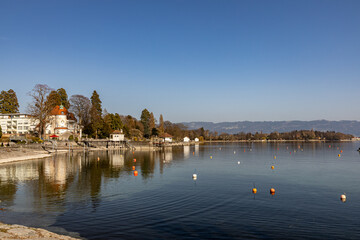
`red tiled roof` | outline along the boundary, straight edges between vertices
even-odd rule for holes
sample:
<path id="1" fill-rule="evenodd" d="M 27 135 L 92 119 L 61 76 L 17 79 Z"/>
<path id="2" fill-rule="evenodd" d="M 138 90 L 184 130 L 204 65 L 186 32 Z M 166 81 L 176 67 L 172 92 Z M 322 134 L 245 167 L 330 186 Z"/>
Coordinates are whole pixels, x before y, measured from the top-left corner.
<path id="1" fill-rule="evenodd" d="M 122 134 L 122 132 L 118 130 L 115 130 L 111 133 L 114 134 Z"/>
<path id="2" fill-rule="evenodd" d="M 171 135 L 167 133 L 164 133 L 162 134 L 158 137 L 165 138 L 172 138 L 172 136 Z"/>
<path id="3" fill-rule="evenodd" d="M 64 107 L 63 106 L 61 110 L 60 106 L 56 106 L 51 112 L 50 114 L 53 115 L 67 115 L 68 113 L 67 109 Z"/>

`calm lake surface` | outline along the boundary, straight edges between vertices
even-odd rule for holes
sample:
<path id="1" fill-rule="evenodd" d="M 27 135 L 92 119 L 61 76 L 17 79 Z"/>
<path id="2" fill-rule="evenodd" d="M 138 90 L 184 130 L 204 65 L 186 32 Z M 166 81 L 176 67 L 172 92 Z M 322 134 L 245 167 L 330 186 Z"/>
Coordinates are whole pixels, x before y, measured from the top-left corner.
<path id="1" fill-rule="evenodd" d="M 86 153 L 80 152 L 58 155 L 52 158 L 0 165 L 0 206 L 6 210 L 0 211 L 0 221 L 44 228 L 56 232 L 89 239 L 305 239 L 360 239 L 360 156 L 358 150 L 360 142 L 346 143 L 251 143 L 211 144 L 171 148 L 156 152 L 104 151 Z M 344 192 L 348 198 L 346 202 L 340 201 L 340 196 Z M 133 176 L 132 165 L 139 172 L 138 176 Z M 270 195 L 269 188 L 275 188 L 275 195 Z M 251 193 L 255 184 L 258 194 Z M 192 179 L 193 173 L 197 173 L 197 181 Z"/>

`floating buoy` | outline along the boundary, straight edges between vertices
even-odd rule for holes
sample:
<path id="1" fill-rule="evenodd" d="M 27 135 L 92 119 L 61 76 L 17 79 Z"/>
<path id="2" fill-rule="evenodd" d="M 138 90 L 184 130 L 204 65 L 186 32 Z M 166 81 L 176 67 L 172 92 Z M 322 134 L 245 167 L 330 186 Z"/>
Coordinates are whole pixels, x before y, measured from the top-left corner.
<path id="1" fill-rule="evenodd" d="M 236 154 L 236 151 L 234 151 L 234 154 Z"/>
<path id="2" fill-rule="evenodd" d="M 252 189 L 252 193 L 255 194 L 257 193 L 257 189 L 255 187 Z"/>
<path id="3" fill-rule="evenodd" d="M 291 155 L 291 152 L 290 153 Z"/>
<path id="4" fill-rule="evenodd" d="M 244 151 L 245 153 L 245 148 Z"/>
<path id="5" fill-rule="evenodd" d="M 212 159 L 212 156 L 210 156 L 210 159 Z"/>
<path id="6" fill-rule="evenodd" d="M 132 160 L 135 162 L 136 162 L 136 159 Z"/>
<path id="7" fill-rule="evenodd" d="M 341 154 L 343 151 L 344 150 L 340 150 Z"/>
<path id="8" fill-rule="evenodd" d="M 135 166 L 132 166 L 132 170 L 135 170 Z"/>
<path id="9" fill-rule="evenodd" d="M 100 159 L 98 156 L 97 160 L 99 161 Z"/>
<path id="10" fill-rule="evenodd" d="M 271 166 L 271 169 L 274 169 L 274 166 Z"/>
<path id="11" fill-rule="evenodd" d="M 134 150 L 132 153 L 134 154 Z"/>
<path id="12" fill-rule="evenodd" d="M 238 164 L 240 164 L 240 161 L 238 161 Z"/>
<path id="13" fill-rule="evenodd" d="M 329 145 L 329 148 L 331 148 L 331 145 Z"/>
<path id="14" fill-rule="evenodd" d="M 338 157 L 341 157 L 341 154 L 338 154 Z"/>
<path id="15" fill-rule="evenodd" d="M 196 152 L 193 152 L 193 156 L 195 153 Z"/>
<path id="16" fill-rule="evenodd" d="M 138 176 L 138 171 L 134 171 L 134 176 Z"/>
<path id="17" fill-rule="evenodd" d="M 197 174 L 195 172 L 192 176 L 193 180 L 196 180 L 197 178 Z"/>
<path id="18" fill-rule="evenodd" d="M 341 201 L 344 202 L 346 201 L 346 195 L 344 194 L 342 194 L 340 198 Z"/>
<path id="19" fill-rule="evenodd" d="M 276 156 L 274 156 L 274 159 L 276 159 Z"/>
<path id="20" fill-rule="evenodd" d="M 273 195 L 275 194 L 275 189 L 273 188 L 270 189 L 270 194 Z"/>

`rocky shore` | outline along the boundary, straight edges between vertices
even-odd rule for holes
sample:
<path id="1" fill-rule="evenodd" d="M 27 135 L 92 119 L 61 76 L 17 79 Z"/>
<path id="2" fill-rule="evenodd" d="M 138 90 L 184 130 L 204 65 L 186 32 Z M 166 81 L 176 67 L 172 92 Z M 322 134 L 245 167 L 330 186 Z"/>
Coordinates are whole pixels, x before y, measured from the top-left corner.
<path id="1" fill-rule="evenodd" d="M 35 228 L 28 227 L 19 225 L 12 225 L 1 223 L 0 224 L 0 239 L 5 240 L 24 239 L 35 240 L 76 240 L 76 238 L 74 238 L 67 236 L 56 234 L 43 229 Z"/>
<path id="2" fill-rule="evenodd" d="M 49 157 L 52 155 L 50 154 L 44 150 L 40 149 L 19 148 L 9 147 L 1 147 L 0 150 L 0 164 L 3 163 L 19 161 L 33 159 Z"/>

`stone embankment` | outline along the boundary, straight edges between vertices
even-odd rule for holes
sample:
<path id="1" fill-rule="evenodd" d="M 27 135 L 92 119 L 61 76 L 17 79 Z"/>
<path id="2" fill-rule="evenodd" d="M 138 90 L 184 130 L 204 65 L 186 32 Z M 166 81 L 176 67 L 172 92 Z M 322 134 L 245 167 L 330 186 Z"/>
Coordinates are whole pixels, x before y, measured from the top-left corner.
<path id="1" fill-rule="evenodd" d="M 67 236 L 56 234 L 43 229 L 35 228 L 28 227 L 19 225 L 10 225 L 2 223 L 0 223 L 0 239 L 5 240 L 23 239 L 34 240 L 76 240 L 76 238 L 74 238 Z"/>

